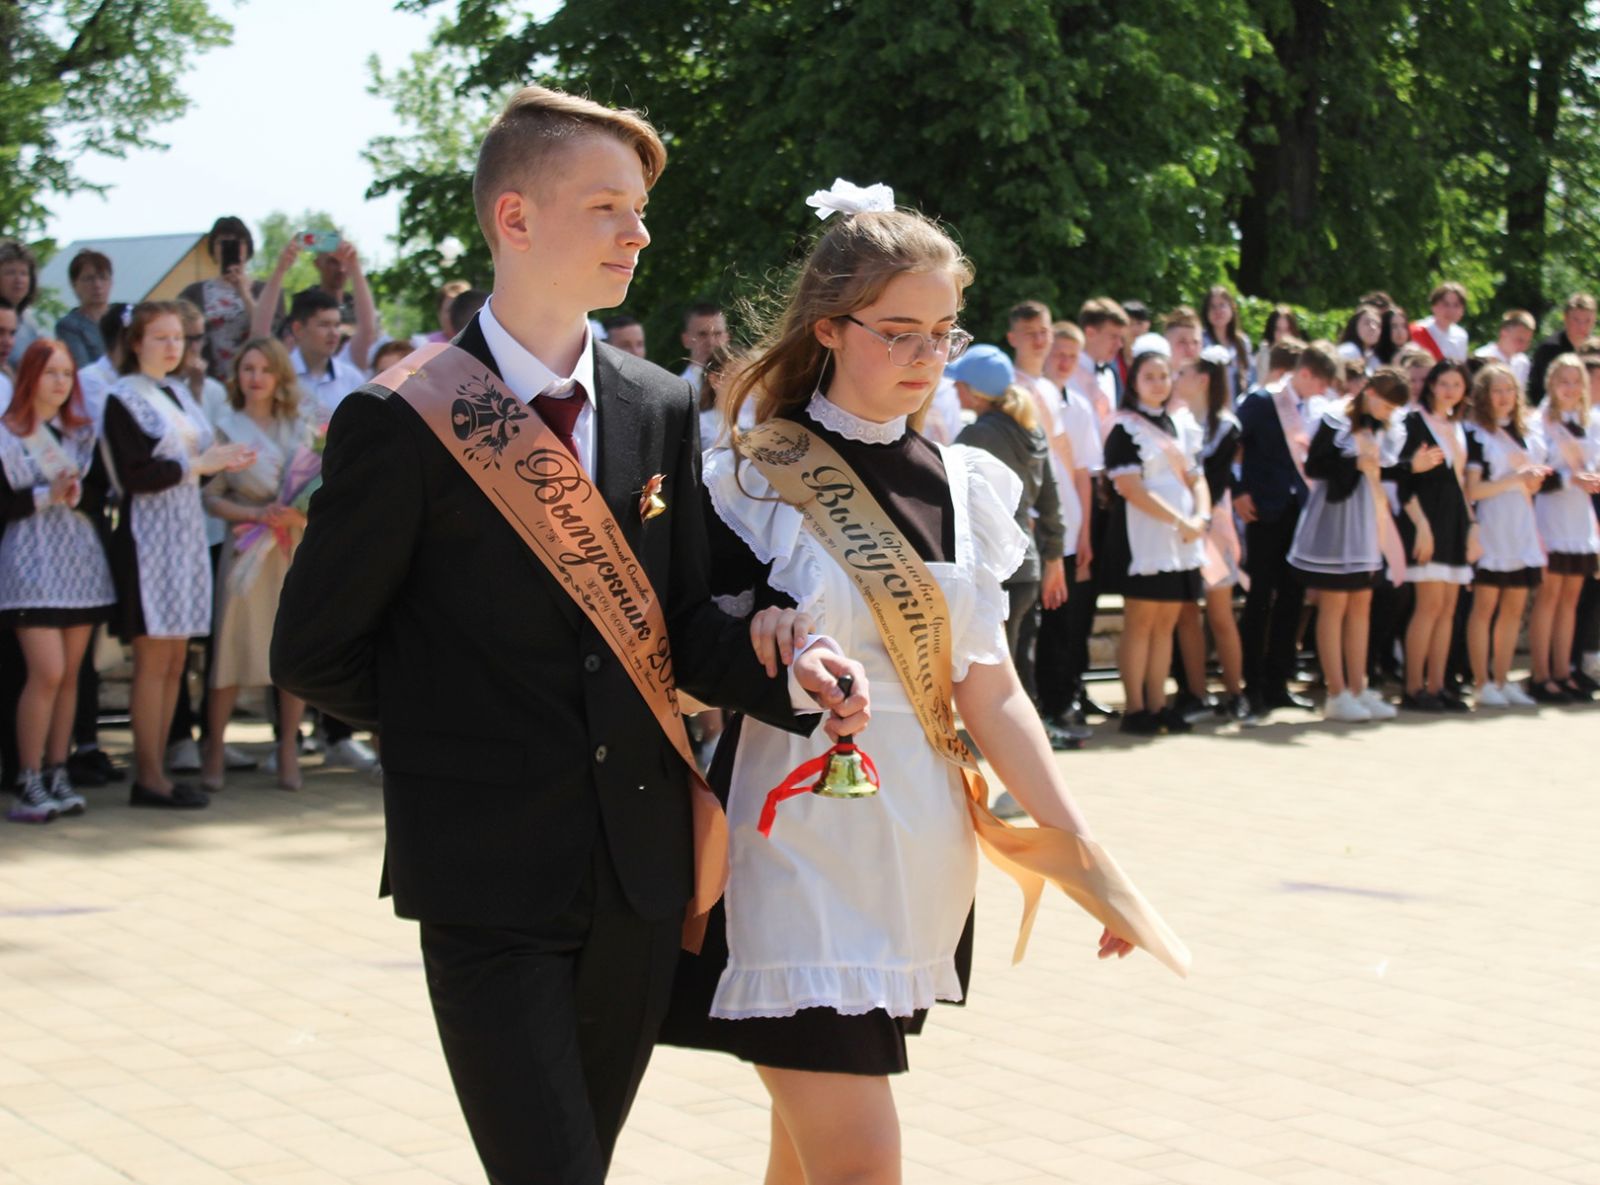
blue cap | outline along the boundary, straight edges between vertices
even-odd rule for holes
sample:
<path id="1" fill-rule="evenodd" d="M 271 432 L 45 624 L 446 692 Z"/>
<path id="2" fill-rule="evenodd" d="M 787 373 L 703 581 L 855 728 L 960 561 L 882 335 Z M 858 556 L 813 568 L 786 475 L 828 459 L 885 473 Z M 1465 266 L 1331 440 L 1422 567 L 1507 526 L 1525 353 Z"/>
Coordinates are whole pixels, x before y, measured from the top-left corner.
<path id="1" fill-rule="evenodd" d="M 1015 380 L 1015 372 L 1012 360 L 995 345 L 981 344 L 971 346 L 956 360 L 946 367 L 946 376 L 953 380 L 964 383 L 979 393 L 991 398 L 999 398 Z"/>

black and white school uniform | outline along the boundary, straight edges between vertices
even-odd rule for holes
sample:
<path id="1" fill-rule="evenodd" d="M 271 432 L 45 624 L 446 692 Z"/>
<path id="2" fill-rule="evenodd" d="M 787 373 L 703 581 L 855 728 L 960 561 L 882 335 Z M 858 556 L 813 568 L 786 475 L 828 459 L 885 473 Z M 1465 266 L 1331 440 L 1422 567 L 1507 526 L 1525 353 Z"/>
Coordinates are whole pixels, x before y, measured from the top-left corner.
<path id="1" fill-rule="evenodd" d="M 1600 470 L 1600 414 L 1591 412 L 1585 425 L 1572 416 L 1544 420 L 1546 462 L 1554 471 L 1535 498 L 1535 514 L 1548 559 L 1551 574 L 1594 576 L 1600 567 L 1600 528 L 1591 496 L 1571 480 L 1576 472 Z"/>
<path id="2" fill-rule="evenodd" d="M 1406 415 L 1401 460 L 1407 465 L 1399 481 L 1400 511 L 1397 520 L 1406 557 L 1413 556 L 1417 529 L 1404 508 L 1414 496 L 1431 529 L 1435 547 L 1429 564 L 1408 564 L 1406 579 L 1408 583 L 1438 582 L 1465 585 L 1471 583 L 1473 571 L 1467 560 L 1468 535 L 1472 522 L 1464 491 L 1451 457 L 1465 457 L 1466 435 L 1459 421 L 1448 421 L 1448 439 L 1439 441 L 1419 408 Z M 1408 462 L 1421 447 L 1436 445 L 1444 451 L 1444 461 L 1423 473 L 1411 473 Z"/>
<path id="3" fill-rule="evenodd" d="M 193 460 L 213 442 L 213 433 L 204 413 L 181 382 L 170 378 L 157 382 L 141 374 L 124 375 L 107 394 L 103 443 L 109 460 L 112 481 L 122 496 L 122 509 L 111 547 L 111 564 L 119 595 L 114 627 L 125 642 L 137 637 L 182 638 L 201 636 L 211 632 L 213 581 L 204 515 Z"/>
<path id="4" fill-rule="evenodd" d="M 1532 497 L 1522 488 L 1513 488 L 1476 501 L 1476 511 L 1483 554 L 1476 564 L 1475 582 L 1491 587 L 1508 588 L 1533 588 L 1539 584 L 1546 561 Z M 1483 482 L 1507 480 L 1526 464 L 1545 464 L 1545 441 L 1538 431 L 1514 432 L 1507 423 L 1491 430 L 1478 423 L 1467 424 L 1467 469 L 1477 469 Z"/>
<path id="5" fill-rule="evenodd" d="M 928 743 L 883 644 L 871 612 L 847 575 L 758 471 L 723 448 L 708 452 L 704 474 L 713 590 L 723 608 L 742 614 L 773 603 L 795 604 L 864 667 L 872 683 L 874 720 L 865 744 L 883 779 L 878 795 L 849 802 L 801 794 L 782 803 L 768 838 L 756 829 L 766 794 L 800 764 L 828 750 L 826 735 L 800 736 L 737 716 L 722 736 L 710 774 L 711 786 L 727 803 L 732 867 L 725 895 L 711 913 L 701 954 L 682 956 L 662 1043 L 728 1052 L 760 1066 L 881 1076 L 908 1069 L 906 1038 L 919 1032 L 933 1003 L 964 1001 L 969 982 L 977 850 L 962 777 Z M 933 445 L 899 419 L 885 425 L 861 420 L 819 396 L 793 415 L 843 456 L 937 580 L 949 603 L 952 675 L 959 684 L 973 664 L 1002 664 L 1007 658 L 1005 583 L 1024 561 L 1029 541 L 1015 519 L 1023 485 L 1001 461 L 979 448 Z"/>
<path id="6" fill-rule="evenodd" d="M 1369 432 L 1378 443 L 1380 466 L 1386 461 L 1397 463 L 1402 441 L 1400 433 L 1368 415 L 1354 426 L 1341 407 L 1323 411 L 1308 449 L 1304 472 L 1311 481 L 1306 505 L 1298 523 L 1288 559 L 1299 580 L 1308 588 L 1336 591 L 1351 591 L 1372 588 L 1384 565 L 1378 515 L 1389 515 L 1388 502 L 1358 468 L 1358 431 Z"/>
<path id="7" fill-rule="evenodd" d="M 0 426 L 0 479 L 5 525 L 0 544 L 0 626 L 64 628 L 104 621 L 116 599 L 104 541 L 97 525 L 102 521 L 108 483 L 104 467 L 97 454 L 95 430 L 91 424 L 66 431 L 54 423 L 41 424 L 25 439 Z M 81 497 L 77 508 L 49 501 L 53 478 L 69 469 L 80 474 Z"/>
<path id="8" fill-rule="evenodd" d="M 1151 494 L 1160 497 L 1180 515 L 1190 517 L 1197 511 L 1193 488 L 1177 474 L 1161 443 L 1162 435 L 1173 440 L 1183 452 L 1192 473 L 1198 469 L 1192 436 L 1180 432 L 1172 417 L 1163 410 L 1152 412 L 1142 407 L 1117 413 L 1104 443 L 1105 474 L 1112 484 L 1104 549 L 1104 568 L 1110 588 L 1126 598 L 1159 601 L 1198 601 L 1203 594 L 1204 537 L 1184 542 L 1176 525 L 1131 506 L 1116 492 L 1114 482 L 1119 477 L 1136 473 Z"/>

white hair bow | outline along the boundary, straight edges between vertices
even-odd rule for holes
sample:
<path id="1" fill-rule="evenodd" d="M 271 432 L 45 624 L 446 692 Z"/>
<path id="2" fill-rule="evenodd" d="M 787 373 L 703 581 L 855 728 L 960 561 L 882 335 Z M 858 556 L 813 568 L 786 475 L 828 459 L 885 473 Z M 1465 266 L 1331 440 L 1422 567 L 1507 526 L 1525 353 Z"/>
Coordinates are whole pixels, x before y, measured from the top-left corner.
<path id="1" fill-rule="evenodd" d="M 1201 351 L 1199 356 L 1202 360 L 1214 365 L 1226 366 L 1232 363 L 1234 356 L 1234 351 L 1225 346 L 1213 345 L 1207 347 Z"/>
<path id="2" fill-rule="evenodd" d="M 834 213 L 852 214 L 864 212 L 885 212 L 894 210 L 894 192 L 886 184 L 878 183 L 864 188 L 837 177 L 830 189 L 817 191 L 806 199 L 806 204 L 814 208 L 818 218 L 824 220 Z"/>

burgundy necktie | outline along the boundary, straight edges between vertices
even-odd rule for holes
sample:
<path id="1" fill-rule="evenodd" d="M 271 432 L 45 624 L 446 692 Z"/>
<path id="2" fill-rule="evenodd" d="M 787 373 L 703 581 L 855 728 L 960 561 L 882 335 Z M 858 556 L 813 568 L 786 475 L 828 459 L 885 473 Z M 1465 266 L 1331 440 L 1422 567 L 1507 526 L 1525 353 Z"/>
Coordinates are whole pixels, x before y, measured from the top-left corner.
<path id="1" fill-rule="evenodd" d="M 579 453 L 573 432 L 577 420 L 584 406 L 585 397 L 581 384 L 569 380 L 552 384 L 535 396 L 532 401 L 535 410 L 570 453 L 582 464 L 583 460 Z"/>

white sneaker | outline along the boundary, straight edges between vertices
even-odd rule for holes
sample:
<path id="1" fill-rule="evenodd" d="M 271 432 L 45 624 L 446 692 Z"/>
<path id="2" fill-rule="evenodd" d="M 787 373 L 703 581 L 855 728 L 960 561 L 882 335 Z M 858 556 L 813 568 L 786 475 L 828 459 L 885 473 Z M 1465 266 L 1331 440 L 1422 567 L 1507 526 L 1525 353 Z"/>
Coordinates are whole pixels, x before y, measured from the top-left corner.
<path id="1" fill-rule="evenodd" d="M 60 812 L 60 804 L 50 795 L 39 771 L 21 771 L 14 791 L 16 798 L 7 813 L 7 819 L 14 822 L 46 823 L 54 819 Z"/>
<path id="2" fill-rule="evenodd" d="M 48 769 L 43 776 L 49 796 L 57 801 L 60 815 L 79 815 L 85 812 L 87 804 L 86 799 L 74 788 L 64 765 L 58 765 Z"/>
<path id="3" fill-rule="evenodd" d="M 1600 652 L 1585 652 L 1580 665 L 1581 670 L 1592 679 L 1600 680 Z"/>
<path id="4" fill-rule="evenodd" d="M 1323 720 L 1338 722 L 1369 722 L 1372 718 L 1371 712 L 1352 694 L 1348 690 L 1326 699 L 1323 709 Z"/>
<path id="5" fill-rule="evenodd" d="M 324 763 L 325 768 L 347 768 L 363 773 L 371 771 L 378 763 L 377 756 L 370 747 L 352 736 L 328 746 Z"/>
<path id="6" fill-rule="evenodd" d="M 1497 685 L 1491 682 L 1477 687 L 1474 692 L 1474 702 L 1477 707 L 1510 707 L 1510 701 Z"/>
<path id="7" fill-rule="evenodd" d="M 1385 699 L 1377 690 L 1369 686 L 1355 699 L 1366 709 L 1370 718 L 1375 721 L 1395 719 L 1399 714 L 1399 710 Z"/>
<path id="8" fill-rule="evenodd" d="M 1537 701 L 1524 690 L 1520 684 L 1511 682 L 1499 685 L 1499 690 L 1508 707 L 1537 707 Z"/>
<path id="9" fill-rule="evenodd" d="M 166 751 L 166 762 L 168 770 L 175 773 L 195 773 L 201 771 L 201 760 L 198 746 L 191 737 L 169 744 Z"/>

